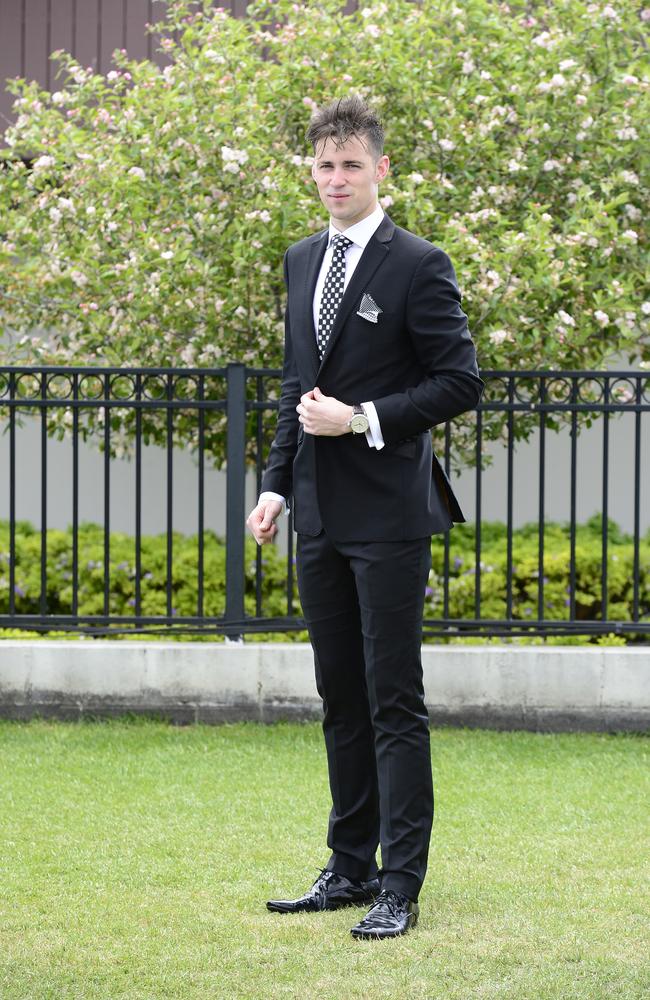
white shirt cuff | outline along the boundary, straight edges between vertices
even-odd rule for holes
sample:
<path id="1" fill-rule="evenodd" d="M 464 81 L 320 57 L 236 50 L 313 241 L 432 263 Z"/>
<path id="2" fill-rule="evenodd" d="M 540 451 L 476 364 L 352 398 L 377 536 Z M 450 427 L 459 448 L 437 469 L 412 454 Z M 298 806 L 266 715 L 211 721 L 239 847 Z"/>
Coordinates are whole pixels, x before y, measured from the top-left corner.
<path id="1" fill-rule="evenodd" d="M 383 437 L 376 408 L 373 402 L 364 402 L 362 405 L 369 421 L 369 428 L 366 432 L 366 438 L 369 446 L 374 447 L 378 450 L 384 447 L 385 443 Z"/>
<path id="2" fill-rule="evenodd" d="M 283 496 L 273 492 L 267 491 L 261 493 L 258 500 L 258 503 L 264 500 L 275 500 L 281 502 L 283 505 L 283 513 L 287 516 L 291 509 L 287 505 L 286 500 Z"/>

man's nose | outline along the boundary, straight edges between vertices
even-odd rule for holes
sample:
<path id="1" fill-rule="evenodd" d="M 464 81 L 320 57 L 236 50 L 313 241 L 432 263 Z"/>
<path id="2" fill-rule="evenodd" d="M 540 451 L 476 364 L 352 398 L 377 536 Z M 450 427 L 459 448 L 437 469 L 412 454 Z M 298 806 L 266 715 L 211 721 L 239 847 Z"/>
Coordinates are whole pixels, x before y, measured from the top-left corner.
<path id="1" fill-rule="evenodd" d="M 330 182 L 333 186 L 337 187 L 342 186 L 346 183 L 345 173 L 342 168 L 335 168 L 331 177 Z"/>

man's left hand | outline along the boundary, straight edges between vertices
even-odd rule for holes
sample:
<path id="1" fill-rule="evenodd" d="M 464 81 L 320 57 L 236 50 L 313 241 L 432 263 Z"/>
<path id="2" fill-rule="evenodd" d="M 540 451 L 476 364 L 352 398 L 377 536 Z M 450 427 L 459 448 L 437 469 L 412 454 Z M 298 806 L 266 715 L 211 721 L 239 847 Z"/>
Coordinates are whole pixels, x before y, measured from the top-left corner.
<path id="1" fill-rule="evenodd" d="M 334 398 L 324 395 L 319 388 L 315 388 L 304 394 L 296 409 L 305 432 L 317 436 L 339 436 L 351 432 L 348 422 L 353 416 L 353 407 Z"/>

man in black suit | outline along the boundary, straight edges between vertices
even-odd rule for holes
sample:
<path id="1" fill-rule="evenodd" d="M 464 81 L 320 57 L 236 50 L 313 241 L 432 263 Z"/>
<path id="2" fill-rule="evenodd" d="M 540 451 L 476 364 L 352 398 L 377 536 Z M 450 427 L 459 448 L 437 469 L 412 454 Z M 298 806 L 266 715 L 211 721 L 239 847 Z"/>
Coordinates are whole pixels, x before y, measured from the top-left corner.
<path id="1" fill-rule="evenodd" d="M 394 225 L 378 204 L 378 188 L 389 169 L 379 118 L 360 98 L 351 96 L 315 111 L 307 135 L 315 153 L 312 175 L 331 220 L 328 229 L 292 245 L 285 255 L 284 274 L 288 293 L 284 366 L 278 424 L 258 503 L 246 522 L 260 545 L 272 540 L 284 503 L 293 497 L 299 593 L 314 652 L 317 687 L 325 708 L 323 723 L 332 798 L 328 835 L 331 857 L 310 890 L 296 900 L 269 900 L 268 909 L 282 913 L 331 909 L 350 904 L 371 904 L 368 913 L 351 931 L 356 938 L 381 938 L 403 934 L 418 921 L 418 897 L 426 869 L 433 810 L 429 733 L 420 654 L 423 606 L 430 565 L 431 533 L 444 532 L 463 517 L 446 476 L 432 451 L 430 429 L 477 405 L 482 386 L 453 267 L 445 251 Z M 380 844 L 382 868 L 378 871 L 375 855 Z"/>

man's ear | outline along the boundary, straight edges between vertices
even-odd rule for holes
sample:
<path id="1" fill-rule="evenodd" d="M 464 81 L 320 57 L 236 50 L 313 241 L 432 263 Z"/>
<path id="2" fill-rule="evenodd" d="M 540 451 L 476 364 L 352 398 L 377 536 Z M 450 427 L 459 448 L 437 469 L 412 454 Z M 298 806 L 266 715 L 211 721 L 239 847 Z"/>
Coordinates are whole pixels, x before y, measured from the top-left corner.
<path id="1" fill-rule="evenodd" d="M 376 169 L 376 181 L 377 183 L 383 180 L 387 175 L 389 171 L 390 163 L 389 159 L 387 155 L 382 155 L 377 162 Z"/>

